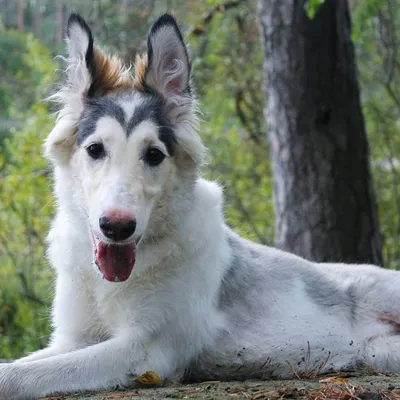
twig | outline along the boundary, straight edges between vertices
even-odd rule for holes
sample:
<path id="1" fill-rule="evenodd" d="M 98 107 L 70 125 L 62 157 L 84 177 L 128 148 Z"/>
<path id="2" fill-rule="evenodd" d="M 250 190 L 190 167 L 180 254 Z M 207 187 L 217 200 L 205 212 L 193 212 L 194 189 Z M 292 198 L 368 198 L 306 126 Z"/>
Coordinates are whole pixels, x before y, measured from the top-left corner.
<path id="1" fill-rule="evenodd" d="M 223 13 L 227 10 L 236 7 L 248 0 L 237 0 L 235 1 L 228 1 L 228 2 L 216 5 L 213 9 L 203 14 L 202 21 L 202 25 L 198 24 L 191 29 L 190 34 L 191 35 L 197 36 L 201 35 L 205 33 L 205 29 L 211 22 L 216 13 Z"/>

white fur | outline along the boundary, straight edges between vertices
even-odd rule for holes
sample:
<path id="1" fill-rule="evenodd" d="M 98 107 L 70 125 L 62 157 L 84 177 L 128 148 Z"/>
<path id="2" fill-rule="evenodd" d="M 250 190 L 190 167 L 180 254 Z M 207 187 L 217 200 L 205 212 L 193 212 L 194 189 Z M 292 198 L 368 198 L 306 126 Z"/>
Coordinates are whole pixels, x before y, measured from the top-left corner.
<path id="1" fill-rule="evenodd" d="M 167 153 L 165 145 L 158 137 L 157 128 L 152 121 L 143 121 L 128 136 L 116 120 L 110 117 L 100 117 L 93 133 L 79 145 L 65 142 L 74 140 L 75 124 L 70 118 L 60 118 L 47 143 L 47 153 L 54 164 L 55 186 L 58 208 L 49 236 L 48 258 L 57 275 L 52 321 L 54 329 L 49 346 L 11 364 L 0 364 L 0 400 L 31 399 L 55 393 L 107 389 L 134 385 L 136 376 L 150 370 L 168 379 L 241 379 L 255 377 L 286 377 L 314 372 L 323 373 L 354 368 L 362 365 L 390 371 L 400 371 L 399 296 L 400 273 L 366 265 L 316 264 L 290 254 L 246 241 L 232 232 L 224 223 L 222 192 L 218 185 L 200 178 L 198 171 L 204 149 L 192 125 L 184 121 L 195 118 L 193 109 L 188 108 L 185 120 L 176 123 L 177 148 L 175 154 L 153 169 L 145 164 L 141 155 L 150 144 Z M 94 247 L 91 231 L 102 237 L 98 224 L 99 217 L 108 210 L 116 208 L 129 211 L 137 216 L 137 227 L 131 241 L 140 237 L 134 269 L 127 282 L 113 283 L 104 280 L 94 263 Z M 93 142 L 104 144 L 108 155 L 103 160 L 92 160 L 85 150 Z M 126 96 L 118 100 L 128 119 L 144 97 L 135 92 L 129 99 L 131 108 L 126 105 Z M 392 316 L 390 321 L 380 321 L 382 315 Z"/>
<path id="2" fill-rule="evenodd" d="M 58 102 L 63 105 L 69 105 L 63 109 L 63 113 L 73 117 L 76 122 L 84 108 L 84 97 L 90 86 L 93 80 L 87 67 L 85 58 L 89 45 L 89 38 L 87 33 L 78 23 L 74 23 L 69 28 L 69 33 L 66 40 L 68 51 L 68 64 L 66 72 L 68 79 L 68 84 L 59 92 L 52 96 L 53 100 Z"/>

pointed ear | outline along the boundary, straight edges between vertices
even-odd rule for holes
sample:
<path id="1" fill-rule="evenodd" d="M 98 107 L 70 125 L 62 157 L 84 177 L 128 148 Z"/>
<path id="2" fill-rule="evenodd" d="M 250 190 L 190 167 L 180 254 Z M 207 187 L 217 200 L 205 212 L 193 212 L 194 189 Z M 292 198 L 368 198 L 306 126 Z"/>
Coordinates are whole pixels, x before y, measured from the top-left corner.
<path id="1" fill-rule="evenodd" d="M 148 37 L 148 52 L 147 57 L 148 61 L 145 73 L 145 85 L 161 94 L 167 101 L 179 105 L 186 102 L 190 96 L 190 77 L 191 67 L 187 49 L 180 31 L 174 18 L 168 14 L 164 14 L 151 27 Z"/>
<path id="2" fill-rule="evenodd" d="M 79 14 L 72 13 L 68 19 L 67 28 L 67 47 L 69 56 L 67 74 L 69 84 L 76 90 L 80 92 L 82 96 L 91 95 L 90 90 L 95 74 L 94 50 L 93 41 L 93 37 L 90 29 L 83 18 Z"/>
<path id="3" fill-rule="evenodd" d="M 74 13 L 70 15 L 67 24 L 67 35 L 66 39 L 68 54 L 66 74 L 66 82 L 58 92 L 48 98 L 62 106 L 58 114 L 57 123 L 47 138 L 44 146 L 45 150 L 45 156 L 54 163 L 63 164 L 67 162 L 73 148 L 74 142 L 74 136 L 76 124 L 84 108 L 87 98 L 90 94 L 95 70 L 94 57 L 93 36 L 88 26 L 84 20 L 80 15 Z"/>
<path id="4" fill-rule="evenodd" d="M 66 39 L 68 54 L 66 73 L 66 80 L 59 90 L 48 98 L 59 105 L 57 120 L 55 127 L 48 137 L 46 143 L 46 155 L 55 162 L 66 161 L 71 152 L 76 127 L 89 98 L 103 96 L 109 93 L 134 88 L 133 79 L 129 71 L 118 57 L 110 57 L 94 45 L 91 31 L 82 16 L 72 13 L 69 18 L 67 25 L 67 35 Z"/>

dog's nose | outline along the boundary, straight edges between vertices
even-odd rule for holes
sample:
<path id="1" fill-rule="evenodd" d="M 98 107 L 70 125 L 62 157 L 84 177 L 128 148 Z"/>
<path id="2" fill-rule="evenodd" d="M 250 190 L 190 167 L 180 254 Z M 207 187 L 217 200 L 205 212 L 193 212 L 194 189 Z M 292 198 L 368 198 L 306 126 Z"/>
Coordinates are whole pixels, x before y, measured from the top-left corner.
<path id="1" fill-rule="evenodd" d="M 122 241 L 128 238 L 135 232 L 136 226 L 136 220 L 132 216 L 122 215 L 116 215 L 102 216 L 99 220 L 99 225 L 101 230 L 106 237 L 114 241 Z"/>

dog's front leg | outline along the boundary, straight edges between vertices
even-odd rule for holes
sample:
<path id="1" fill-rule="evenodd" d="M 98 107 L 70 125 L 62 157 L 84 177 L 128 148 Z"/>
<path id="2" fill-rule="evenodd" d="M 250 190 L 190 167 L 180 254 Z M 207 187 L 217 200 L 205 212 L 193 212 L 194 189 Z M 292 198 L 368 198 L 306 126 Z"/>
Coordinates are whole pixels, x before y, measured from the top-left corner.
<path id="1" fill-rule="evenodd" d="M 14 363 L 25 363 L 39 360 L 55 356 L 56 355 L 65 353 L 70 352 L 79 348 L 78 345 L 67 344 L 63 345 L 54 344 L 46 348 L 36 351 L 29 355 L 14 361 Z M 84 348 L 84 342 L 79 346 Z"/>
<path id="2" fill-rule="evenodd" d="M 162 376 L 168 373 L 168 365 L 172 365 L 165 353 L 157 354 L 161 349 L 155 346 L 145 349 L 142 343 L 149 342 L 142 337 L 124 334 L 113 338 L 107 341 L 82 349 L 41 360 L 25 363 L 0 365 L 0 400 L 14 400 L 31 399 L 45 396 L 55 393 L 64 393 L 80 391 L 107 389 L 117 386 L 128 386 L 133 383 L 136 376 L 145 372 L 149 367 L 148 360 L 157 360 L 157 365 L 152 366 L 154 371 Z M 158 370 L 159 366 L 163 370 Z"/>

